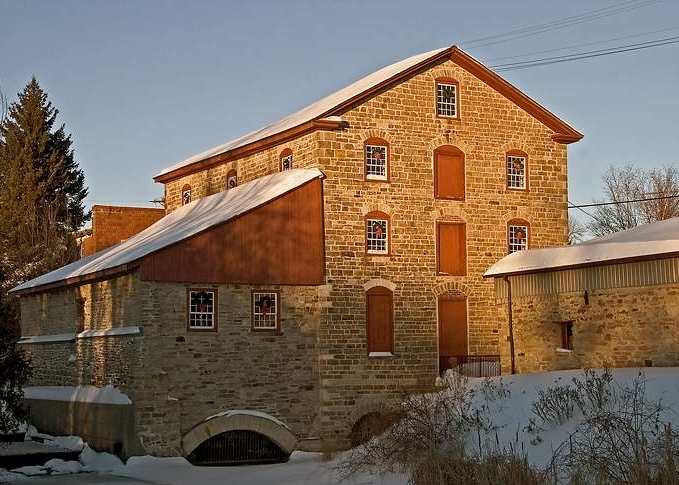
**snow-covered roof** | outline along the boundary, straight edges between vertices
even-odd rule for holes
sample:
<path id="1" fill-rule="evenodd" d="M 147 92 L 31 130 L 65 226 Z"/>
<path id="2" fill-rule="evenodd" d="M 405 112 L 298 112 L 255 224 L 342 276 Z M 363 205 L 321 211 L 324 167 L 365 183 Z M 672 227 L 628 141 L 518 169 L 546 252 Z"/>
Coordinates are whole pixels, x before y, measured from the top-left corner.
<path id="1" fill-rule="evenodd" d="M 341 89 L 274 123 L 188 158 L 162 170 L 153 179 L 157 179 L 182 168 L 207 159 L 214 156 L 223 154 L 316 120 L 339 121 L 342 107 L 377 88 L 398 78 L 404 74 L 448 55 L 466 69 L 482 77 L 485 82 L 493 84 L 496 89 L 500 88 L 506 91 L 511 91 L 513 100 L 533 115 L 538 117 L 541 121 L 566 137 L 561 142 L 569 143 L 580 139 L 582 135 L 488 69 L 477 60 L 456 46 L 450 46 L 416 55 L 397 62 L 368 75 L 348 86 Z"/>
<path id="2" fill-rule="evenodd" d="M 497 277 L 507 275 L 545 271 L 611 263 L 622 260 L 647 259 L 675 254 L 679 254 L 679 217 L 647 224 L 597 238 L 575 245 L 518 251 L 506 256 L 491 266 L 485 273 L 484 277 Z"/>
<path id="3" fill-rule="evenodd" d="M 201 160 L 230 151 L 279 133 L 316 119 L 322 116 L 344 102 L 376 86 L 407 69 L 423 62 L 447 49 L 443 48 L 410 57 L 383 68 L 334 93 L 327 96 L 304 108 L 274 123 L 206 151 L 193 156 L 166 168 L 156 175 L 156 177 L 173 171 Z M 335 115 L 328 120 L 340 120 Z"/>
<path id="4" fill-rule="evenodd" d="M 107 270 L 124 269 L 128 264 L 133 263 L 150 254 L 186 239 L 252 210 L 277 198 L 315 179 L 325 177 L 319 169 L 312 169 L 292 169 L 260 178 L 223 192 L 194 201 L 177 209 L 136 235 L 118 244 L 51 272 L 18 285 L 10 291 L 17 292 L 33 289 Z"/>

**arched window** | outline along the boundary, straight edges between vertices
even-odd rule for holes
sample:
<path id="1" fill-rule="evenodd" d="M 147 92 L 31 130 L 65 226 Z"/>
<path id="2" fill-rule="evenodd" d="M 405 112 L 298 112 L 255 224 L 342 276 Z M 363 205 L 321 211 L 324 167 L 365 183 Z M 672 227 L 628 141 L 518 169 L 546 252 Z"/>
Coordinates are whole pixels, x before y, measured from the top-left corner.
<path id="1" fill-rule="evenodd" d="M 393 316 L 393 292 L 387 287 L 377 286 L 370 289 L 366 292 L 366 325 L 367 347 L 368 356 L 383 356 L 394 353 Z"/>
<path id="2" fill-rule="evenodd" d="M 508 189 L 517 190 L 528 190 L 527 175 L 528 165 L 527 167 L 528 158 L 526 153 L 516 150 L 511 150 L 506 155 L 506 181 Z"/>
<path id="3" fill-rule="evenodd" d="M 185 205 L 191 202 L 191 187 L 189 184 L 185 184 L 182 188 L 182 205 Z"/>
<path id="4" fill-rule="evenodd" d="M 444 199 L 465 200 L 465 157 L 463 152 L 456 147 L 449 145 L 438 147 L 434 152 L 434 185 L 435 198 Z"/>
<path id="5" fill-rule="evenodd" d="M 459 83 L 455 80 L 451 78 L 436 78 L 436 110 L 437 116 L 453 118 L 459 118 Z"/>
<path id="6" fill-rule="evenodd" d="M 514 219 L 508 222 L 507 236 L 508 240 L 508 252 L 511 253 L 529 248 L 530 224 L 526 221 L 522 219 Z"/>
<path id="7" fill-rule="evenodd" d="M 281 152 L 280 157 L 280 171 L 288 170 L 292 168 L 293 157 L 292 154 L 292 149 L 286 148 Z"/>
<path id="8" fill-rule="evenodd" d="M 375 211 L 370 213 L 365 216 L 365 226 L 366 230 L 365 235 L 366 250 L 367 254 L 384 255 L 390 254 L 390 219 L 388 215 L 382 212 Z"/>
<path id="9" fill-rule="evenodd" d="M 389 151 L 389 145 L 385 140 L 378 138 L 369 138 L 364 143 L 364 155 L 365 177 L 368 180 L 389 181 L 389 174 L 388 168 L 390 154 Z"/>
<path id="10" fill-rule="evenodd" d="M 237 178 L 237 173 L 235 169 L 232 169 L 228 171 L 226 179 L 226 190 L 232 189 L 238 185 Z"/>

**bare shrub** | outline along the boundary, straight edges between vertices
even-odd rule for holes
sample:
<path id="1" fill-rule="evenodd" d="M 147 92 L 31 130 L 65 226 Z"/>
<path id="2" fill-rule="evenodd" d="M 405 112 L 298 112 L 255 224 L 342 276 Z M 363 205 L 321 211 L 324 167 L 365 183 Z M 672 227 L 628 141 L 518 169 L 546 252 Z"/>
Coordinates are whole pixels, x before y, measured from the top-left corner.
<path id="1" fill-rule="evenodd" d="M 558 386 L 538 391 L 538 400 L 532 403 L 532 410 L 534 414 L 540 418 L 544 424 L 552 428 L 561 425 L 573 417 L 574 410 L 578 399 L 578 394 L 576 390 L 567 385 L 563 386 Z"/>

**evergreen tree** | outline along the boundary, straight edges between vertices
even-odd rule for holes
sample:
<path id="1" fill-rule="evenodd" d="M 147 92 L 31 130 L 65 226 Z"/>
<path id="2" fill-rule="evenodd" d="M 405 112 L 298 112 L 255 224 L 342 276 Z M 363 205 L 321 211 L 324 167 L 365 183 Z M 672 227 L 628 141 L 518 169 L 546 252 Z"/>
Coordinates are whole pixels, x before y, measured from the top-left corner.
<path id="1" fill-rule="evenodd" d="M 20 282 L 42 274 L 77 259 L 77 247 L 72 233 L 91 217 L 85 210 L 83 202 L 88 192 L 84 184 L 84 174 L 74 159 L 71 137 L 65 133 L 64 125 L 54 129 L 58 112 L 36 80 L 32 79 L 18 95 L 18 101 L 9 105 L 5 119 L 0 124 L 0 247 L 2 258 L 0 262 L 0 314 L 3 324 L 18 327 L 18 314 L 16 302 L 6 297 L 6 291 Z"/>

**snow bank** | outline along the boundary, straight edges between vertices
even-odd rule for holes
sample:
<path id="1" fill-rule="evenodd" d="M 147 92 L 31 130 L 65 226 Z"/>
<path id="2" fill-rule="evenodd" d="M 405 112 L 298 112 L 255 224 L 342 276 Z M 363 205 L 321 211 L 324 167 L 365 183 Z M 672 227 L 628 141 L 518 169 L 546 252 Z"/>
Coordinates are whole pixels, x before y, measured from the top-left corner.
<path id="1" fill-rule="evenodd" d="M 242 415 L 246 415 L 255 416 L 269 420 L 287 429 L 291 429 L 287 425 L 278 419 L 266 413 L 257 411 L 249 410 L 227 410 L 208 417 L 204 421 L 208 421 L 218 417 L 229 416 Z"/>

